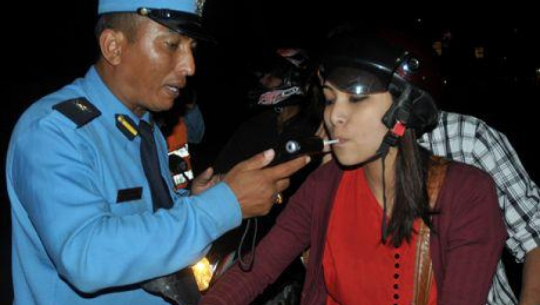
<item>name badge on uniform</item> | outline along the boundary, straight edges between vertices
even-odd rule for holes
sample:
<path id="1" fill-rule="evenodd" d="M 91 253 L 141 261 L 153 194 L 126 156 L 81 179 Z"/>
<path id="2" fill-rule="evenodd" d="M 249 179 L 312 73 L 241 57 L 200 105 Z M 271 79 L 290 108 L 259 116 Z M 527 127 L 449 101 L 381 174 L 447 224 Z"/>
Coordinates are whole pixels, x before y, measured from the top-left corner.
<path id="1" fill-rule="evenodd" d="M 134 187 L 136 188 L 131 188 L 119 190 L 117 195 L 117 199 L 116 202 L 119 203 L 141 199 L 142 197 L 142 187 Z"/>

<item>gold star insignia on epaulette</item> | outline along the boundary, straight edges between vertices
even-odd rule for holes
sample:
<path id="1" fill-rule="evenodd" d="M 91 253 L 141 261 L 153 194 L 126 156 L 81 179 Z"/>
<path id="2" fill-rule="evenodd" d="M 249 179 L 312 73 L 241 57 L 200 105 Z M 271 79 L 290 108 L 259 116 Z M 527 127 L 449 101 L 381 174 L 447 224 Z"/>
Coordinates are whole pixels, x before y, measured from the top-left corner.
<path id="1" fill-rule="evenodd" d="M 87 99 L 83 97 L 79 97 L 73 99 L 67 100 L 59 103 L 53 106 L 54 110 L 58 111 L 75 123 L 77 127 L 81 127 L 85 125 L 102 114 L 92 103 L 90 103 Z"/>
<path id="2" fill-rule="evenodd" d="M 88 107 L 79 101 L 77 100 L 78 101 L 74 102 L 74 105 L 82 111 L 86 112 L 90 110 Z"/>

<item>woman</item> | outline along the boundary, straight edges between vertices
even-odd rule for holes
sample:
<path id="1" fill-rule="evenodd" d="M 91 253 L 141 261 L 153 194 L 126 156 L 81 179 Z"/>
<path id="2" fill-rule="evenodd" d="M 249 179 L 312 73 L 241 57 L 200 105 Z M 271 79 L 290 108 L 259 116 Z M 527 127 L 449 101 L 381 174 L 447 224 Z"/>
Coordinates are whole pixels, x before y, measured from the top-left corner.
<path id="1" fill-rule="evenodd" d="M 306 248 L 311 247 L 301 304 L 462 304 L 484 304 L 506 236 L 492 180 L 485 172 L 457 163 L 441 166 L 417 146 L 415 138 L 435 121 L 437 112 L 431 96 L 421 88 L 428 77 L 422 61 L 409 52 L 380 38 L 373 38 L 353 30 L 336 31 L 328 41 L 319 72 L 327 104 L 323 116 L 329 136 L 340 141 L 332 147 L 335 158 L 312 174 L 291 200 L 274 227 L 257 248 L 255 264 L 249 273 L 234 268 L 225 275 L 203 299 L 201 304 L 247 304 L 280 274 L 285 266 Z M 427 174 L 432 172 L 443 173 L 444 180 Z M 432 265 L 432 272 L 422 267 Z M 435 183 L 443 183 L 439 187 L 431 188 Z M 429 228 L 430 236 L 426 235 L 424 228 Z"/>

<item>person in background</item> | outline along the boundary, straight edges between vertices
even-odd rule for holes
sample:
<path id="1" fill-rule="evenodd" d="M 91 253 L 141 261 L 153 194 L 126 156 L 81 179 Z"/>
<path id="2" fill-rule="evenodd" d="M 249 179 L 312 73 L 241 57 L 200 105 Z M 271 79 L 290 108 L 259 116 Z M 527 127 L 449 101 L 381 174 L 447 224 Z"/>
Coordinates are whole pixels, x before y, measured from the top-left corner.
<path id="1" fill-rule="evenodd" d="M 472 165 L 490 174 L 496 183 L 499 206 L 504 216 L 507 234 L 506 248 L 517 262 L 524 263 L 521 287 L 519 298 L 515 296 L 506 273 L 503 261 L 499 261 L 494 279 L 486 303 L 490 305 L 503 305 L 510 304 L 531 305 L 540 304 L 540 268 L 540 190 L 524 168 L 517 154 L 506 135 L 491 127 L 482 120 L 473 116 L 441 110 L 437 121 L 423 136 L 419 137 L 418 143 L 435 155 Z M 426 84 L 431 92 L 440 100 L 447 99 L 440 67 L 441 57 L 430 54 L 428 45 L 416 35 L 402 31 L 397 36 L 395 30 L 387 29 L 387 33 L 394 33 L 391 39 L 397 43 L 406 44 L 413 52 L 421 57 L 424 65 L 433 66 L 430 73 L 426 78 Z"/>
<path id="2" fill-rule="evenodd" d="M 323 105 L 320 89 L 316 81 L 314 62 L 309 56 L 306 50 L 298 48 L 277 48 L 273 54 L 264 59 L 262 66 L 255 74 L 258 78 L 258 86 L 249 92 L 250 103 L 262 112 L 250 118 L 237 129 L 219 153 L 213 164 L 214 170 L 218 173 L 225 173 L 245 158 L 249 157 L 265 149 L 274 148 L 280 143 L 287 139 L 308 137 L 316 134 L 321 129 Z M 317 166 L 317 161 L 311 164 L 293 177 L 299 182 L 291 184 L 284 197 L 285 202 L 290 195 L 292 195 L 310 171 Z"/>
<path id="3" fill-rule="evenodd" d="M 540 270 L 540 192 L 536 184 L 527 173 L 520 161 L 516 152 L 504 134 L 492 128 L 483 121 L 471 116 L 450 112 L 440 111 L 436 126 L 433 130 L 423 135 L 418 141 L 420 145 L 436 155 L 475 166 L 489 173 L 496 183 L 499 206 L 503 213 L 508 237 L 506 241 L 506 247 L 517 262 L 524 262 L 520 296 L 518 301 L 510 285 L 503 262 L 499 261 L 493 283 L 488 296 L 487 305 L 503 305 L 510 304 L 531 305 L 540 304 Z"/>
<path id="4" fill-rule="evenodd" d="M 195 90 L 191 85 L 182 90 L 180 99 L 171 110 L 159 113 L 155 115 L 161 129 L 165 135 L 169 152 L 169 167 L 176 189 L 187 188 L 194 178 L 194 174 L 189 146 L 189 144 L 198 144 L 202 142 L 205 130 L 205 126 L 204 119 L 197 103 L 197 94 Z"/>
<path id="5" fill-rule="evenodd" d="M 299 48 L 276 48 L 270 55 L 265 57 L 257 70 L 254 74 L 257 78 L 257 84 L 249 93 L 251 106 L 261 112 L 250 118 L 239 127 L 219 153 L 213 165 L 216 172 L 225 173 L 243 159 L 251 156 L 262 150 L 276 147 L 291 139 L 298 139 L 314 136 L 322 131 L 322 112 L 324 106 L 315 73 L 315 63 L 306 50 Z M 300 259 L 293 262 L 276 283 L 254 302 L 254 304 L 294 304 L 298 302 L 305 271 Z M 291 176 L 291 186 L 282 194 L 283 204 L 274 206 L 269 214 L 263 217 L 257 217 L 257 229 L 256 243 L 269 231 L 274 224 L 276 218 L 286 205 L 288 200 L 306 178 L 320 163 L 321 156 L 315 156 L 310 165 Z M 215 243 L 211 253 L 222 259 L 224 254 L 236 251 L 243 232 L 250 225 L 246 225 L 230 232 Z"/>

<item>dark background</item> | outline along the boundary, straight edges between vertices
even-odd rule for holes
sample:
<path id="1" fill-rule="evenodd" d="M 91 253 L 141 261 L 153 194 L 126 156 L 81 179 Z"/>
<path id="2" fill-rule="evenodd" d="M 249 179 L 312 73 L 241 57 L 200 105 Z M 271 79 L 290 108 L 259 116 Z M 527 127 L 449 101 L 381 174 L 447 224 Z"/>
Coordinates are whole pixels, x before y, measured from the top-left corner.
<path id="1" fill-rule="evenodd" d="M 537 138 L 535 123 L 539 119 L 535 105 L 540 99 L 540 52 L 537 19 L 527 16 L 528 8 L 509 8 L 501 13 L 471 12 L 465 7 L 459 10 L 423 13 L 416 7 L 400 7 L 391 12 L 392 3 L 387 3 L 384 8 L 358 7 L 361 3 L 338 1 L 315 6 L 308 0 L 291 1 L 279 0 L 208 0 L 205 12 L 206 23 L 220 42 L 216 47 L 200 45 L 197 66 L 197 76 L 192 80 L 199 92 L 199 103 L 207 123 L 207 132 L 203 143 L 194 147 L 196 169 L 208 165 L 239 123 L 251 113 L 246 104 L 248 65 L 259 57 L 263 51 L 276 46 L 298 46 L 314 50 L 327 30 L 341 21 L 352 20 L 372 24 L 385 24 L 390 23 L 414 30 L 431 42 L 442 39 L 447 34 L 441 59 L 447 83 L 443 108 L 477 116 L 507 135 L 533 179 L 538 182 L 539 169 Z M 5 188 L 4 163 L 10 133 L 16 120 L 27 106 L 40 97 L 59 88 L 84 74 L 98 54 L 92 30 L 96 19 L 97 0 L 66 3 L 59 2 L 11 3 L 5 6 L 2 22 L 2 102 L 0 138 L 1 175 L 0 202 L 0 304 L 9 304 L 12 298 L 10 270 L 10 227 L 9 204 Z M 519 266 L 511 266 L 510 273 L 516 284 L 519 277 Z M 475 59 L 474 48 L 484 46 L 484 59 Z"/>

